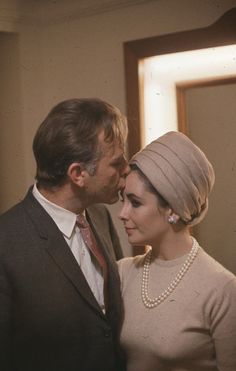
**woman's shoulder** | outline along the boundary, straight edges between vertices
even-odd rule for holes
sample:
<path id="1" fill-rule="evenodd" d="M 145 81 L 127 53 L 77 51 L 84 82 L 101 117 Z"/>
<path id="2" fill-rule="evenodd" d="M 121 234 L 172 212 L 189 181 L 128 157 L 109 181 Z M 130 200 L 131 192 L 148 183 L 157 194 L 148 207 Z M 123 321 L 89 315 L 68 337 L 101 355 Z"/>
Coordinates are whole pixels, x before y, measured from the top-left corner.
<path id="1" fill-rule="evenodd" d="M 121 259 L 116 263 L 118 263 L 118 267 L 127 268 L 134 266 L 137 267 L 142 266 L 144 258 L 145 258 L 146 254 L 142 254 L 144 255 L 139 255 L 131 257 L 126 257 Z"/>
<path id="2" fill-rule="evenodd" d="M 132 257 L 126 257 L 122 259 L 117 262 L 119 271 L 121 277 L 127 277 L 132 271 L 136 271 L 143 267 L 143 265 L 146 254 L 142 254 L 144 255 L 139 255 Z"/>
<path id="3" fill-rule="evenodd" d="M 199 256 L 199 268 L 201 272 L 202 279 L 204 275 L 214 282 L 214 285 L 219 284 L 219 286 L 226 286 L 229 284 L 235 287 L 236 287 L 236 276 L 219 262 L 216 260 L 205 251 L 201 248 L 200 247 Z"/>

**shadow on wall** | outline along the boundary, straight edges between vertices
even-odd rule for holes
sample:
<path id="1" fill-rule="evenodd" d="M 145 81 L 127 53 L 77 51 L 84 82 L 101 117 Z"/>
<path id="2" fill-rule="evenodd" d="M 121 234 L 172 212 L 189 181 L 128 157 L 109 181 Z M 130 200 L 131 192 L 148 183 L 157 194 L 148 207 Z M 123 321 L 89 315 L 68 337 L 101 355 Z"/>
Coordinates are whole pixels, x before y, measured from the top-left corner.
<path id="1" fill-rule="evenodd" d="M 0 192 L 0 211 L 1 213 L 7 209 L 18 201 L 19 190 L 24 186 L 24 168 L 23 145 L 23 133 L 21 113 L 22 111 L 21 97 L 20 70 L 19 43 L 18 35 L 13 33 L 6 33 L 2 32 L 0 35 L 0 48 L 1 52 L 0 65 L 0 133 L 0 169 L 1 173 Z"/>

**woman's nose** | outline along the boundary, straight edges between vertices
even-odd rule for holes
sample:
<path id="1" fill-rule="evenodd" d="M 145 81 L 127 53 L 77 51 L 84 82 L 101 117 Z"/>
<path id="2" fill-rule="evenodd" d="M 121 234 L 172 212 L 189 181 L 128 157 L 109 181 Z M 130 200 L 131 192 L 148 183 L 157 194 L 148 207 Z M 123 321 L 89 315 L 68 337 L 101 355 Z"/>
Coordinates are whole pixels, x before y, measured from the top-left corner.
<path id="1" fill-rule="evenodd" d="M 120 212 L 118 216 L 119 218 L 119 219 L 123 221 L 128 219 L 127 213 L 127 209 L 125 204 L 123 204 L 123 205 Z"/>

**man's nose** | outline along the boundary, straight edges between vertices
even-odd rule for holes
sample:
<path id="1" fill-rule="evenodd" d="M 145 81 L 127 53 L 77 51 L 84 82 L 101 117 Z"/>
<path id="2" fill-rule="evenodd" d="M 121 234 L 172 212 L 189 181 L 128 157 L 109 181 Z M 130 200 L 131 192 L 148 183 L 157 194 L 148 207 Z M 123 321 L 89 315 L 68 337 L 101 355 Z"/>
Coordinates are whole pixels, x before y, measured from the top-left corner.
<path id="1" fill-rule="evenodd" d="M 125 159 L 125 163 L 124 166 L 122 170 L 121 176 L 124 178 L 126 178 L 126 177 L 129 173 L 131 170 L 129 165 L 127 161 Z"/>
<path id="2" fill-rule="evenodd" d="M 128 163 L 126 163 L 125 167 L 123 169 L 122 173 L 120 175 L 120 186 L 122 190 L 124 190 L 126 181 L 126 178 L 130 171 L 131 170 Z"/>

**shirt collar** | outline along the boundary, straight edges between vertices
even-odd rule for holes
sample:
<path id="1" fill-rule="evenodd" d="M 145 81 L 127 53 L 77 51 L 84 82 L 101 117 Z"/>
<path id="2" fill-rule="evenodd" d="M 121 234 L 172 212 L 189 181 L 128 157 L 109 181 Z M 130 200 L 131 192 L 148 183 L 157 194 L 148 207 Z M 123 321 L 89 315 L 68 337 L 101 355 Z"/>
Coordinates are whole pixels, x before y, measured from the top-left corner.
<path id="1" fill-rule="evenodd" d="M 34 196 L 37 200 L 51 217 L 53 219 L 57 226 L 60 230 L 67 238 L 71 238 L 75 225 L 76 221 L 76 214 L 53 203 L 44 197 L 39 191 L 35 182 L 32 192 Z"/>

